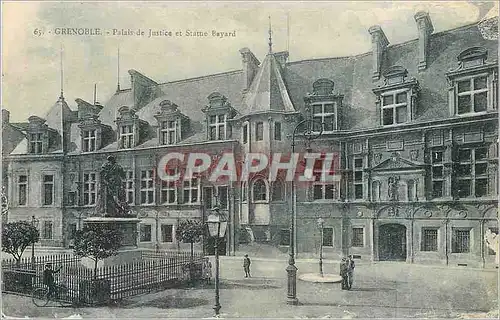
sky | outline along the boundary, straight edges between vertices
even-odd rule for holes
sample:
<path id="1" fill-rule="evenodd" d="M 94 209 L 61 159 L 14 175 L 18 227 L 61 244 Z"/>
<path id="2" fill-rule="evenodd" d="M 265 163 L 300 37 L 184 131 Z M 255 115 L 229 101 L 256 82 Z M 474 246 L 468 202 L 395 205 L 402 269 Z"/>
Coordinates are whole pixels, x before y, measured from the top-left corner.
<path id="1" fill-rule="evenodd" d="M 373 25 L 381 25 L 391 45 L 417 38 L 417 28 L 413 15 L 420 10 L 429 12 L 436 33 L 478 21 L 486 15 L 498 12 L 498 3 L 485 1 L 384 2 L 380 1 L 278 2 L 54 2 L 3 2 L 2 8 L 2 107 L 10 111 L 12 122 L 26 121 L 31 114 L 43 117 L 58 99 L 61 88 L 61 46 L 62 55 L 64 96 L 70 107 L 76 111 L 76 97 L 93 103 L 94 85 L 97 85 L 97 101 L 104 103 L 115 93 L 118 77 L 122 88 L 130 88 L 130 77 L 127 71 L 133 68 L 160 83 L 234 70 L 243 68 L 239 49 L 248 47 L 261 62 L 268 51 L 269 15 L 271 20 L 273 51 L 289 50 L 289 61 L 360 54 L 371 50 L 371 39 L 367 30 Z M 102 36 L 55 35 L 56 28 L 101 28 Z M 183 36 L 148 38 L 149 29 L 181 31 Z M 144 30 L 145 36 L 108 36 L 114 29 Z M 211 36 L 213 30 L 236 32 L 236 37 L 219 38 Z M 207 37 L 185 36 L 187 30 L 209 32 Z M 120 71 L 118 76 L 117 51 L 120 47 Z M 43 30 L 42 35 L 34 30 Z"/>

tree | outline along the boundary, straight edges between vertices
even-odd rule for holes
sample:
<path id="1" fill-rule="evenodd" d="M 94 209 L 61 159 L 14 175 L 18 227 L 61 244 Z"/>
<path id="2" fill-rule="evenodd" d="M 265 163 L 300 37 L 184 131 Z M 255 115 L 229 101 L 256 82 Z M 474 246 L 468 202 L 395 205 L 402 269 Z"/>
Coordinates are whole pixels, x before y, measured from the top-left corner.
<path id="1" fill-rule="evenodd" d="M 2 229 L 2 251 L 11 254 L 14 258 L 16 262 L 16 266 L 20 266 L 20 260 L 25 249 L 28 246 L 39 241 L 39 232 L 36 227 L 29 222 L 25 221 L 18 221 L 5 224 Z"/>
<path id="2" fill-rule="evenodd" d="M 74 240 L 74 254 L 80 257 L 86 257 L 94 260 L 94 280 L 97 275 L 97 265 L 98 261 L 117 255 L 118 251 L 121 246 L 123 235 L 121 231 L 114 226 L 103 224 L 87 224 L 83 229 L 76 232 Z"/>
<path id="3" fill-rule="evenodd" d="M 180 222 L 176 230 L 176 238 L 184 243 L 190 243 L 191 247 L 191 260 L 193 257 L 194 251 L 193 247 L 195 243 L 200 241 L 205 229 L 204 230 L 204 225 L 201 221 L 197 220 L 185 220 Z"/>

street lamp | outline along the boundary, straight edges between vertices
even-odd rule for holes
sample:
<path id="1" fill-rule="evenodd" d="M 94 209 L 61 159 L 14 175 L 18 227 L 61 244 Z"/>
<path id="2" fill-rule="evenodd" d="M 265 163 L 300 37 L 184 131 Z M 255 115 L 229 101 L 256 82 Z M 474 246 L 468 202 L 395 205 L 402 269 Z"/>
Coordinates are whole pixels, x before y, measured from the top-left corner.
<path id="1" fill-rule="evenodd" d="M 291 181 L 291 193 L 290 210 L 291 214 L 290 233 L 289 264 L 286 269 L 287 273 L 287 304 L 294 305 L 298 305 L 298 300 L 296 296 L 296 282 L 297 268 L 295 265 L 295 231 L 296 209 L 296 192 L 293 178 Z M 311 119 L 307 119 L 298 123 L 295 127 L 292 134 L 292 156 L 295 152 L 295 137 L 299 128 L 306 124 L 308 125 L 302 133 L 306 140 L 306 148 L 307 152 L 311 152 L 310 142 L 320 136 L 323 131 L 323 124 Z M 315 132 L 313 126 L 318 125 L 319 131 Z"/>
<path id="2" fill-rule="evenodd" d="M 212 213 L 207 217 L 207 223 L 209 231 L 210 236 L 215 237 L 215 300 L 215 305 L 213 309 L 215 310 L 215 315 L 218 316 L 221 307 L 219 301 L 219 256 L 218 249 L 219 239 L 225 236 L 227 225 L 227 221 L 220 213 L 220 209 L 216 206 L 212 209 Z"/>
<path id="3" fill-rule="evenodd" d="M 33 240 L 32 247 L 32 254 L 31 261 L 33 270 L 34 269 L 35 263 L 35 253 L 34 246 L 35 248 L 35 243 Z M 35 218 L 35 217 L 33 214 L 31 222 L 33 227 L 38 228 L 39 222 L 39 220 Z"/>
<path id="4" fill-rule="evenodd" d="M 317 221 L 319 230 L 320 230 L 320 238 L 321 236 L 320 243 L 320 255 L 319 262 L 320 274 L 322 278 L 323 276 L 323 238 L 324 220 L 321 218 L 320 217 Z"/>

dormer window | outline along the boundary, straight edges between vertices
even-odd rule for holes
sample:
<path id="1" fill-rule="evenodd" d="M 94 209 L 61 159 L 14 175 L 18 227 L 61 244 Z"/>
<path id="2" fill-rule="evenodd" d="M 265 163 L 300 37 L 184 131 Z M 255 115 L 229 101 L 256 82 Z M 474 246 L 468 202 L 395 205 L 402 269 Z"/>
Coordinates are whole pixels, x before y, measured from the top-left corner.
<path id="1" fill-rule="evenodd" d="M 449 100 L 450 114 L 457 115 L 469 115 L 482 112 L 487 112 L 496 109 L 497 98 L 497 62 L 487 63 L 488 53 L 486 49 L 478 47 L 472 47 L 460 53 L 457 58 L 459 66 L 458 68 L 447 73 L 450 86 L 449 93 Z"/>
<path id="2" fill-rule="evenodd" d="M 333 90 L 334 88 L 334 82 L 328 79 L 319 79 L 313 83 L 313 93 L 307 95 L 304 99 L 306 106 L 306 110 L 314 121 L 313 130 L 318 132 L 321 131 L 321 126 L 324 133 L 336 132 L 340 128 L 338 115 L 342 104 L 343 95 L 338 94 L 334 94 Z"/>
<path id="3" fill-rule="evenodd" d="M 162 145 L 171 145 L 175 144 L 179 142 L 183 139 L 187 132 L 189 128 L 190 123 L 189 118 L 180 112 L 179 107 L 175 104 L 168 100 L 163 100 L 160 104 L 161 109 L 155 116 L 158 122 L 159 138 L 159 143 Z"/>
<path id="4" fill-rule="evenodd" d="M 217 92 L 208 95 L 209 105 L 205 107 L 202 111 L 206 114 L 207 118 L 207 138 L 210 140 L 225 140 L 231 138 L 232 134 L 231 126 L 229 120 L 233 118 L 236 114 L 235 110 L 228 101 L 226 97 Z"/>
<path id="5" fill-rule="evenodd" d="M 414 120 L 416 112 L 417 98 L 419 88 L 417 80 L 413 78 L 409 80 L 406 79 L 408 74 L 407 70 L 400 66 L 392 66 L 384 74 L 384 85 L 372 90 L 377 96 L 376 105 L 382 126 L 387 126 L 398 125 L 410 122 Z"/>
<path id="6" fill-rule="evenodd" d="M 143 129 L 147 126 L 147 122 L 140 120 L 138 116 L 135 113 L 135 109 L 124 106 L 118 110 L 119 114 L 118 118 L 116 119 L 118 134 L 117 132 L 118 147 L 121 149 L 125 149 L 132 148 L 136 146 L 140 143 L 141 135 L 147 133 Z"/>
<path id="7" fill-rule="evenodd" d="M 134 134 L 133 125 L 124 125 L 120 126 L 120 135 L 119 139 L 120 143 L 120 148 L 124 149 L 127 148 L 132 148 L 134 145 Z"/>
<path id="8" fill-rule="evenodd" d="M 212 140 L 226 140 L 227 119 L 225 114 L 220 114 L 218 115 L 211 115 L 209 118 L 209 139 Z"/>
<path id="9" fill-rule="evenodd" d="M 32 116 L 28 118 L 29 124 L 27 131 L 28 147 L 28 153 L 33 154 L 42 154 L 47 152 L 49 141 L 49 131 L 53 130 L 48 128 L 47 124 L 45 124 L 46 120 L 36 116 Z"/>
<path id="10" fill-rule="evenodd" d="M 101 148 L 103 132 L 112 132 L 111 128 L 102 124 L 98 118 L 99 116 L 99 112 L 104 108 L 98 102 L 91 104 L 81 99 L 76 99 L 78 106 L 78 118 L 80 123 L 79 126 L 81 134 L 81 138 L 82 152 L 92 152 Z"/>
<path id="11" fill-rule="evenodd" d="M 84 130 L 82 131 L 83 139 L 83 144 L 82 148 L 83 152 L 88 152 L 95 151 L 96 149 L 96 130 L 94 129 L 92 130 Z"/>
<path id="12" fill-rule="evenodd" d="M 43 146 L 42 140 L 43 142 L 43 134 L 41 133 L 31 133 L 29 137 L 30 137 L 30 146 L 29 153 L 34 154 L 41 154 L 43 151 L 42 144 Z"/>

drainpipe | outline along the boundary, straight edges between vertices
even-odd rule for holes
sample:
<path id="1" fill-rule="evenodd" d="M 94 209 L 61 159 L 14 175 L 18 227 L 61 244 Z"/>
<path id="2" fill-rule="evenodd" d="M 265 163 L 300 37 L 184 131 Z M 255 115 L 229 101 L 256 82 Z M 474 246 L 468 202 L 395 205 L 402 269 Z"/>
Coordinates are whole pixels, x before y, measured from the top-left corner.
<path id="1" fill-rule="evenodd" d="M 480 248 L 481 252 L 482 268 L 485 268 L 485 247 L 484 243 L 485 229 L 485 220 L 483 219 L 481 220 L 480 229 Z"/>
<path id="2" fill-rule="evenodd" d="M 448 227 L 449 219 L 445 219 L 445 250 L 446 266 L 450 265 L 449 264 L 449 253 L 448 242 L 449 244 L 448 237 Z"/>

